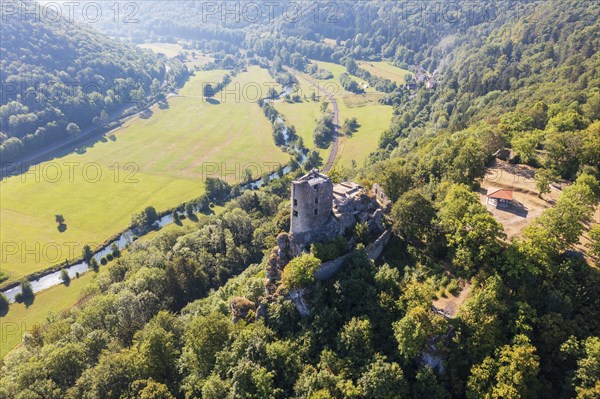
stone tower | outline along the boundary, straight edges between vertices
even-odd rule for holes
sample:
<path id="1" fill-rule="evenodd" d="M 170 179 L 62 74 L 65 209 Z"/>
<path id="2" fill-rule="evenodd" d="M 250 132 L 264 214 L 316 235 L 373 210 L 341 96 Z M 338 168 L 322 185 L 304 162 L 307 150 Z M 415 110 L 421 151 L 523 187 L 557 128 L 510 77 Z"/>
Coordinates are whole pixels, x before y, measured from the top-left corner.
<path id="1" fill-rule="evenodd" d="M 290 233 L 295 234 L 300 234 L 312 231 L 319 228 L 327 221 L 330 216 L 332 211 L 333 191 L 333 184 L 328 176 L 320 173 L 315 169 L 297 180 L 292 182 L 291 193 L 291 216 Z"/>

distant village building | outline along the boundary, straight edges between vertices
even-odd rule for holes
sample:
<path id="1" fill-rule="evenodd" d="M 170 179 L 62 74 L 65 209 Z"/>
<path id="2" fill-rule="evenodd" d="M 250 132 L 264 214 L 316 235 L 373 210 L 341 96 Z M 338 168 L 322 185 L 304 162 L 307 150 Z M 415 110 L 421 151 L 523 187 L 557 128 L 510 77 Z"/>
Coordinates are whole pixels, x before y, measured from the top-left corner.
<path id="1" fill-rule="evenodd" d="M 436 85 L 435 80 L 431 77 L 427 79 L 425 85 L 426 89 L 434 89 Z"/>
<path id="2" fill-rule="evenodd" d="M 513 191 L 506 189 L 489 189 L 487 195 L 487 203 L 491 203 L 497 207 L 502 208 L 510 207 L 512 203 L 513 199 Z"/>

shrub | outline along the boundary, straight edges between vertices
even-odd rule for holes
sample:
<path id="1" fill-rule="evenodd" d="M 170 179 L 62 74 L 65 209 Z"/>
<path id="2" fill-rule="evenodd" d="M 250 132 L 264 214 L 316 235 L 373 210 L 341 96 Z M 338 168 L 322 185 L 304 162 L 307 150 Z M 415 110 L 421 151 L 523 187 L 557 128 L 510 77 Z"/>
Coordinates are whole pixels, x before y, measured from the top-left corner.
<path id="1" fill-rule="evenodd" d="M 353 235 L 355 239 L 358 243 L 367 244 L 369 241 L 369 233 L 368 226 L 366 222 L 362 223 L 357 223 L 355 227 Z"/>
<path id="2" fill-rule="evenodd" d="M 121 256 L 121 252 L 117 244 L 118 243 L 113 243 L 110 248 L 111 248 L 112 256 L 115 258 L 117 258 Z"/>
<path id="3" fill-rule="evenodd" d="M 454 296 L 458 296 L 460 294 L 461 288 L 459 283 L 458 280 L 452 280 L 448 283 L 447 287 L 448 291 Z"/>
<path id="4" fill-rule="evenodd" d="M 315 243 L 311 245 L 311 252 L 315 257 L 324 262 L 335 259 L 342 255 L 346 251 L 347 247 L 347 243 L 344 237 L 337 237 L 325 243 Z"/>
<path id="5" fill-rule="evenodd" d="M 449 282 L 448 276 L 445 275 L 441 277 L 440 282 L 440 286 L 444 288 L 446 288 L 448 286 Z"/>
<path id="6" fill-rule="evenodd" d="M 4 294 L 0 292 L 0 314 L 1 314 L 7 311 L 9 306 L 9 302 L 7 298 Z"/>
<path id="7" fill-rule="evenodd" d="M 189 202 L 185 204 L 185 214 L 188 216 L 186 217 L 192 218 L 194 214 L 194 208 L 192 203 Z M 177 223 L 178 220 L 173 220 Z"/>
<path id="8" fill-rule="evenodd" d="M 230 308 L 234 320 L 245 319 L 251 322 L 254 318 L 256 306 L 253 302 L 243 297 L 236 297 L 231 300 Z"/>
<path id="9" fill-rule="evenodd" d="M 589 233 L 590 242 L 588 245 L 589 250 L 591 255 L 592 256 L 600 260 L 600 226 L 597 225 L 592 228 Z"/>
<path id="10" fill-rule="evenodd" d="M 94 272 L 98 272 L 99 270 L 99 265 L 96 259 L 94 258 L 92 258 L 89 264 L 90 269 L 94 271 Z"/>
<path id="11" fill-rule="evenodd" d="M 282 282 L 285 287 L 292 289 L 306 287 L 314 282 L 314 273 L 322 262 L 318 258 L 311 254 L 306 254 L 293 259 L 286 265 L 282 274 Z"/>
<path id="12" fill-rule="evenodd" d="M 31 284 L 28 280 L 23 280 L 20 285 L 21 288 L 22 298 L 24 300 L 34 297 L 34 293 Z"/>
<path id="13" fill-rule="evenodd" d="M 107 257 L 102 257 L 100 260 L 100 262 L 103 266 L 107 264 L 108 262 L 106 258 Z"/>
<path id="14" fill-rule="evenodd" d="M 83 260 L 89 263 L 89 261 L 92 257 L 93 256 L 93 252 L 90 246 L 86 244 L 83 248 L 82 251 L 82 256 Z"/>
<path id="15" fill-rule="evenodd" d="M 66 269 L 62 269 L 60 274 L 62 282 L 66 285 L 68 285 L 69 284 L 71 280 L 67 270 Z"/>
<path id="16" fill-rule="evenodd" d="M 107 261 L 109 262 L 113 260 L 114 259 L 112 254 L 110 253 L 109 252 L 106 256 Z"/>

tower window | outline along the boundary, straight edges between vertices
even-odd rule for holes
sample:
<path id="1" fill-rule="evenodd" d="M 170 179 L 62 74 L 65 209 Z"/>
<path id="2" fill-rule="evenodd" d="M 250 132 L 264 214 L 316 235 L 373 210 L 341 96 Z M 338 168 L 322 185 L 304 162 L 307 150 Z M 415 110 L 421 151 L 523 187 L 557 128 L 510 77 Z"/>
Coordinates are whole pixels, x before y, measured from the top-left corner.
<path id="1" fill-rule="evenodd" d="M 298 205 L 297 199 L 294 199 L 293 201 L 293 205 L 296 206 Z"/>
<path id="2" fill-rule="evenodd" d="M 318 211 L 317 209 L 314 209 L 314 214 L 317 215 Z"/>
<path id="3" fill-rule="evenodd" d="M 298 211 L 293 211 L 293 215 L 294 217 L 298 217 Z"/>
<path id="4" fill-rule="evenodd" d="M 315 198 L 315 204 L 318 204 L 318 198 Z"/>

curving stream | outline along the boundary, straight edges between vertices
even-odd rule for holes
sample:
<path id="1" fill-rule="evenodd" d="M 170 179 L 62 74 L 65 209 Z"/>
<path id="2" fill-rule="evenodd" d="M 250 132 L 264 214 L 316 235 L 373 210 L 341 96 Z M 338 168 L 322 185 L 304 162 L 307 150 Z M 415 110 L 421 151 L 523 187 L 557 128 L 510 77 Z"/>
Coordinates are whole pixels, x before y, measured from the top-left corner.
<path id="1" fill-rule="evenodd" d="M 54 272 L 44 275 L 35 280 L 30 280 L 33 292 L 36 293 L 63 283 L 61 276 L 62 269 Z M 100 263 L 100 259 L 111 252 L 110 248 L 113 243 L 117 244 L 118 248 L 122 250 L 134 241 L 133 239 L 136 234 L 130 229 L 120 235 L 118 239 L 110 243 L 94 254 L 94 258 Z M 81 262 L 65 268 L 71 278 L 75 278 L 78 273 L 82 274 L 90 270 L 87 262 Z M 1 291 L 11 303 L 15 301 L 17 294 L 21 292 L 21 288 L 19 284 L 17 286 Z M 155 227 L 160 228 L 173 223 L 172 213 L 169 213 L 155 222 Z M 257 189 L 264 185 L 263 178 L 241 186 L 242 191 L 250 189 L 253 190 Z M 278 117 L 277 121 L 284 125 L 283 129 L 286 142 L 288 139 L 288 130 L 282 118 Z M 297 149 L 295 150 L 303 155 L 299 164 L 301 165 L 306 161 L 306 154 Z M 269 176 L 269 181 L 277 179 L 281 176 L 275 172 Z M 283 170 L 283 176 L 292 171 L 292 167 L 288 165 Z"/>

